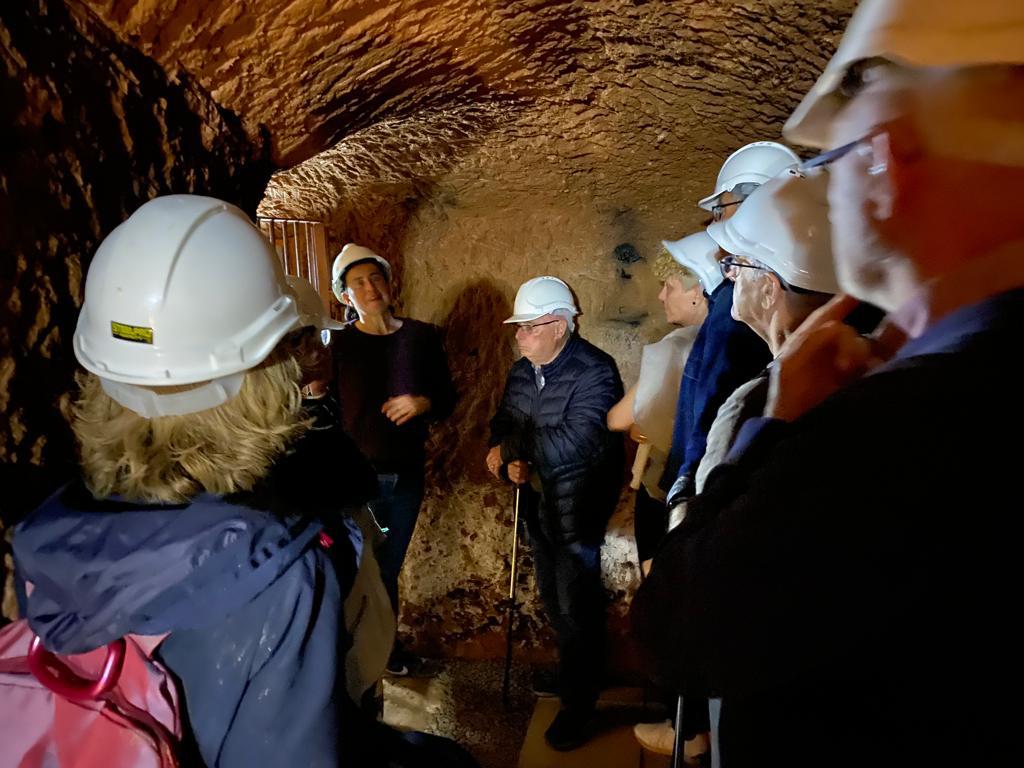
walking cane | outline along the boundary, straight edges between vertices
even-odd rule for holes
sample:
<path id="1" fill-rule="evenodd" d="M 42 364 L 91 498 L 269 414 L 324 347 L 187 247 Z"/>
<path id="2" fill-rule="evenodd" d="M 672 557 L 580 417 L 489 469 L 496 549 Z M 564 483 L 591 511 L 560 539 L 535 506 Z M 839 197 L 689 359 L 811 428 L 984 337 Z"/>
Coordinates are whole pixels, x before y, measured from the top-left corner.
<path id="1" fill-rule="evenodd" d="M 502 691 L 503 702 L 507 707 L 509 703 L 510 676 L 513 644 L 513 631 L 516 606 L 515 602 L 518 556 L 518 541 L 521 488 L 517 484 L 515 488 L 513 534 L 508 601 L 507 632 L 507 639 Z"/>
<path id="2" fill-rule="evenodd" d="M 682 728 L 683 723 L 684 697 L 679 694 L 677 701 L 675 720 L 675 729 L 672 760 L 671 764 L 673 768 L 681 768 L 684 764 L 684 740 Z"/>

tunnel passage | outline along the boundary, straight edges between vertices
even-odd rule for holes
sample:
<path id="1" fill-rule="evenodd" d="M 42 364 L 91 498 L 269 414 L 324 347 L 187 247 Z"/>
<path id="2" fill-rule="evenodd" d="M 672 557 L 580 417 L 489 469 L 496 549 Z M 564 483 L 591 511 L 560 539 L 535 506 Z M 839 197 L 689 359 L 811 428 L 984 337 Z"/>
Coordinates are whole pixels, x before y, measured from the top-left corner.
<path id="1" fill-rule="evenodd" d="M 208 193 L 238 204 L 253 216 L 320 222 L 328 258 L 350 240 L 375 248 L 396 264 L 400 312 L 442 327 L 461 398 L 455 414 L 431 436 L 427 499 L 404 576 L 404 632 L 423 652 L 493 657 L 502 653 L 500 602 L 508 572 L 511 494 L 483 471 L 487 422 L 514 354 L 509 334 L 500 327 L 519 283 L 536 274 L 555 274 L 569 282 L 581 302 L 581 333 L 615 357 L 627 387 L 636 377 L 641 346 L 666 332 L 650 267 L 661 243 L 697 229 L 704 215 L 693 203 L 707 193 L 723 157 L 746 141 L 778 138 L 781 124 L 832 53 L 854 0 L 746 0 L 742 2 L 505 1 L 413 0 L 340 3 L 299 0 L 137 2 L 133 0 L 39 0 L 0 7 L 0 59 L 3 63 L 0 171 L 0 519 L 8 528 L 73 471 L 74 451 L 61 411 L 75 372 L 70 343 L 89 260 L 102 237 L 145 199 L 171 192 Z M 605 549 L 605 575 L 619 626 L 637 578 L 625 492 Z M 551 641 L 526 571 L 520 645 L 541 657 Z"/>

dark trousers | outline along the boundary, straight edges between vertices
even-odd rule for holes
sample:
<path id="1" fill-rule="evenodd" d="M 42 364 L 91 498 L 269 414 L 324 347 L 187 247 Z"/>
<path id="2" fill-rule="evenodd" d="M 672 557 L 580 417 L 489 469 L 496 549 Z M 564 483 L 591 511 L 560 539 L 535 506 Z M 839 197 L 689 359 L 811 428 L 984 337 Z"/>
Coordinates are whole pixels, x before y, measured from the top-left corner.
<path id="1" fill-rule="evenodd" d="M 420 509 L 424 490 L 422 472 L 409 472 L 400 474 L 378 474 L 379 496 L 369 504 L 378 524 L 383 528 L 387 528 L 386 539 L 376 550 L 382 580 L 391 600 L 396 616 L 398 615 L 398 578 L 413 534 Z"/>
<path id="2" fill-rule="evenodd" d="M 596 702 L 604 675 L 606 639 L 605 593 L 601 578 L 600 541 L 564 543 L 558 541 L 543 523 L 543 504 L 540 508 L 527 515 L 527 525 L 540 594 L 545 610 L 557 636 L 559 659 L 559 693 L 564 708 L 591 708 Z"/>
<path id="3" fill-rule="evenodd" d="M 668 522 L 668 510 L 664 501 L 658 500 L 651 497 L 642 485 L 635 494 L 634 517 L 634 530 L 638 554 L 638 558 L 641 562 L 653 557 L 661 540 L 666 534 Z"/>
<path id="4" fill-rule="evenodd" d="M 684 706 L 683 713 L 683 720 L 681 729 L 684 740 L 689 740 L 700 734 L 709 732 L 711 728 L 708 696 L 705 690 L 695 687 L 694 689 L 683 693 Z"/>

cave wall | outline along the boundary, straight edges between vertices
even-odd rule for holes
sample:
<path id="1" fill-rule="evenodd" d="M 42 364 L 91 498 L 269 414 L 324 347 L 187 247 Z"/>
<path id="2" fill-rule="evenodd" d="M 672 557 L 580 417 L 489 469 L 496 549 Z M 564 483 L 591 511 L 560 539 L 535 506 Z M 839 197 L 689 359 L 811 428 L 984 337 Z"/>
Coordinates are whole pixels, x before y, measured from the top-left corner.
<path id="1" fill-rule="evenodd" d="M 174 192 L 207 193 L 236 203 L 253 214 L 271 171 L 266 144 L 253 140 L 236 116 L 221 107 L 186 73 L 170 78 L 160 65 L 121 41 L 81 3 L 58 0 L 35 0 L 0 4 L 0 352 L 0 519 L 10 526 L 74 470 L 72 441 L 60 410 L 60 399 L 70 388 L 75 365 L 71 343 L 89 261 L 100 240 L 138 206 L 153 196 Z"/>
<path id="2" fill-rule="evenodd" d="M 400 311 L 442 327 L 461 400 L 452 417 L 433 431 L 428 469 L 428 493 L 403 575 L 403 631 L 426 652 L 496 655 L 503 652 L 501 607 L 508 581 L 512 510 L 511 488 L 492 481 L 483 468 L 488 424 L 515 353 L 512 336 L 502 325 L 520 283 L 540 273 L 565 278 L 580 299 L 580 333 L 616 357 L 626 388 L 636 380 L 641 346 L 667 333 L 650 266 L 667 240 L 698 230 L 707 216 L 695 203 L 711 190 L 720 164 L 732 150 L 749 141 L 779 138 L 782 123 L 833 49 L 853 3 L 813 4 L 796 0 L 775 2 L 614 3 L 571 4 L 576 14 L 560 53 L 569 64 L 538 73 L 545 87 L 510 98 L 424 109 L 353 130 L 327 151 L 274 176 L 259 210 L 269 215 L 302 215 L 326 221 L 334 252 L 350 239 L 375 248 L 396 265 Z M 638 583 L 632 528 L 632 496 L 625 487 L 602 554 L 619 669 L 628 668 L 630 656 L 625 628 L 629 599 Z M 521 646 L 542 658 L 552 639 L 534 590 L 528 550 L 523 551 Z M 526 12 L 526 6 L 512 3 L 505 13 Z"/>
<path id="3" fill-rule="evenodd" d="M 17 332 L 0 341 L 0 422 L 4 428 L 0 468 L 32 466 L 34 445 L 42 461 L 69 453 L 55 444 L 63 426 L 54 406 L 70 371 L 70 334 L 88 255 L 100 236 L 137 202 L 171 185 L 193 184 L 252 207 L 264 184 L 267 149 L 280 167 L 259 206 L 262 214 L 325 221 L 334 251 L 350 239 L 375 248 L 396 264 L 401 311 L 443 327 L 461 400 L 454 415 L 432 435 L 428 496 L 403 578 L 406 632 L 422 649 L 472 654 L 501 652 L 500 609 L 508 574 L 512 493 L 489 479 L 481 467 L 487 424 L 514 353 L 510 336 L 500 326 L 520 282 L 542 272 L 563 276 L 580 296 L 582 333 L 616 357 L 626 386 L 635 380 L 641 345 L 665 333 L 650 265 L 663 240 L 696 230 L 705 216 L 693 203 L 709 190 L 724 156 L 747 141 L 778 137 L 782 122 L 832 53 L 856 0 L 261 0 L 75 0 L 72 8 L 47 0 L 23 10 L 0 9 L 5 75 L 3 108 L 12 110 L 11 136 L 31 148 L 25 159 L 3 142 L 0 181 L 11 178 L 55 209 L 45 215 L 4 206 L 0 216 L 30 223 L 2 229 L 4 284 L 15 298 L 3 306 Z M 632 558 L 628 492 L 624 492 L 603 557 L 615 622 L 620 624 L 637 577 Z M 522 643 L 535 650 L 549 637 L 525 568 Z"/>

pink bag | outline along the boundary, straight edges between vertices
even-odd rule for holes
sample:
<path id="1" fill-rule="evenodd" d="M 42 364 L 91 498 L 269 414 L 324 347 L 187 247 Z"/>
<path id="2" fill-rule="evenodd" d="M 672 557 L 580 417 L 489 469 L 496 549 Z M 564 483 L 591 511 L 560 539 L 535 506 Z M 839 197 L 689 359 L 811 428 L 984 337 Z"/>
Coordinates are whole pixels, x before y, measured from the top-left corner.
<path id="1" fill-rule="evenodd" d="M 174 680 L 151 655 L 163 638 L 130 636 L 88 653 L 63 657 L 47 652 L 23 619 L 0 629 L 0 768 L 177 768 L 176 752 L 182 736 L 178 694 Z"/>

